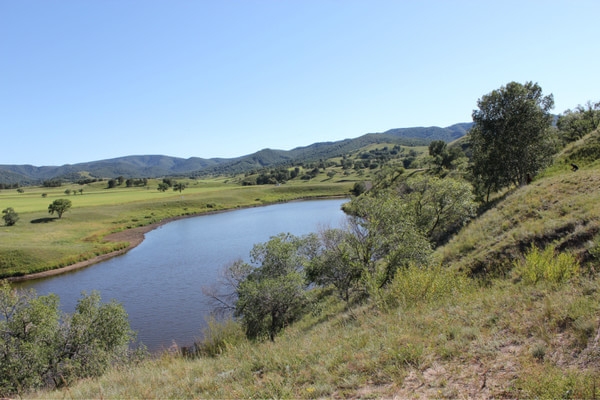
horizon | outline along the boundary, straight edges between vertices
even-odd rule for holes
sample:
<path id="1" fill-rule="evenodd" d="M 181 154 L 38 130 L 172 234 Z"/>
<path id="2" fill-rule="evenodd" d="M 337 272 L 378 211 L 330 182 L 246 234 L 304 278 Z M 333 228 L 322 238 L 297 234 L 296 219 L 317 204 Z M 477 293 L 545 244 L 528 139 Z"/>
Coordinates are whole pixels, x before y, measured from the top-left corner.
<path id="1" fill-rule="evenodd" d="M 287 150 L 319 142 L 331 142 L 401 127 L 433 126 L 446 127 L 461 121 L 468 122 L 479 98 L 512 81 L 539 83 L 545 94 L 554 94 L 556 115 L 589 101 L 599 101 L 600 80 L 594 79 L 600 56 L 594 51 L 600 2 L 591 1 L 509 1 L 498 3 L 426 1 L 414 4 L 387 0 L 377 2 L 321 0 L 286 2 L 263 0 L 230 2 L 130 0 L 126 2 L 64 0 L 60 2 L 33 0 L 26 2 L 3 2 L 0 6 L 0 129 L 4 151 L 0 164 L 56 166 L 122 157 L 126 154 L 163 154 L 179 158 L 236 158 L 265 148 Z"/>

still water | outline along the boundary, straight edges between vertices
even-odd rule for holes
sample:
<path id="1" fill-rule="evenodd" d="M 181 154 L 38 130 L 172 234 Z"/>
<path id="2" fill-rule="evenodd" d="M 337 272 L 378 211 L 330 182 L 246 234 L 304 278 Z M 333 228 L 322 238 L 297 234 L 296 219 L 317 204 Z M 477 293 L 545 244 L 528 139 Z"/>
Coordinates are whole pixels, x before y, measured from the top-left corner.
<path id="1" fill-rule="evenodd" d="M 138 334 L 138 339 L 152 351 L 168 348 L 174 342 L 180 346 L 189 345 L 200 336 L 210 309 L 210 302 L 202 293 L 201 288 L 215 282 L 223 268 L 238 259 L 248 260 L 253 244 L 267 241 L 271 236 L 284 232 L 301 235 L 329 227 L 341 227 L 345 219 L 341 206 L 346 199 L 295 202 L 240 210 L 179 220 L 164 225 L 146 234 L 146 238 L 140 245 L 123 255 L 87 268 L 48 278 L 14 284 L 18 287 L 35 289 L 39 295 L 54 293 L 60 297 L 62 310 L 66 312 L 73 312 L 81 291 L 99 290 L 104 301 L 115 299 L 122 303 L 128 313 L 131 326 Z"/>

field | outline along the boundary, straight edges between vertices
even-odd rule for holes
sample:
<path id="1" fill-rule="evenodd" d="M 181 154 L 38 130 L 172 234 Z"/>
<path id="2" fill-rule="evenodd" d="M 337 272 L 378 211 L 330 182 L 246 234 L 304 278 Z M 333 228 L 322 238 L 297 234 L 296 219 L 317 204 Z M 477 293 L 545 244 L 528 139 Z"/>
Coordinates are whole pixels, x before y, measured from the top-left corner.
<path id="1" fill-rule="evenodd" d="M 15 276 L 57 268 L 126 247 L 129 243 L 115 243 L 102 241 L 107 234 L 129 228 L 151 224 L 170 217 L 305 198 L 348 194 L 353 182 L 347 178 L 331 179 L 323 174 L 308 182 L 304 181 L 290 182 L 284 185 L 242 186 L 223 179 L 196 180 L 186 179 L 188 186 L 182 193 L 172 191 L 160 192 L 156 189 L 158 181 L 150 180 L 147 187 L 119 187 L 108 189 L 105 181 L 82 185 L 68 185 L 55 188 L 35 187 L 25 187 L 22 194 L 13 189 L 0 191 L 0 210 L 11 206 L 21 217 L 15 226 L 0 226 L 0 277 Z M 74 206 L 60 219 L 48 213 L 48 205 L 57 198 L 69 198 Z M 70 195 L 64 194 L 67 189 L 72 191 Z"/>

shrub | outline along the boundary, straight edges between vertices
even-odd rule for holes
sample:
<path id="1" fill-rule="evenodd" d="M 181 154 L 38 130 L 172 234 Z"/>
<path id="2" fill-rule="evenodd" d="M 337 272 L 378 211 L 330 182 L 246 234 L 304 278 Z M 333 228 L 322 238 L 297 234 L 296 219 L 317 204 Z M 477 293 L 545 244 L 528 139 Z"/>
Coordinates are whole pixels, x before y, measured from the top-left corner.
<path id="1" fill-rule="evenodd" d="M 547 282 L 553 284 L 559 284 L 567 281 L 579 273 L 579 263 L 571 253 L 556 253 L 555 246 L 550 245 L 541 251 L 536 247 L 532 246 L 531 250 L 525 255 L 524 259 L 520 259 L 514 263 L 516 276 L 521 279 L 524 284 L 531 285 L 535 285 L 540 282 Z"/>
<path id="2" fill-rule="evenodd" d="M 404 308 L 408 308 L 413 307 L 419 304 L 425 304 L 447 299 L 460 293 L 464 293 L 472 287 L 472 282 L 465 276 L 450 269 L 444 268 L 440 265 L 432 267 L 420 267 L 412 264 L 406 268 L 398 269 L 391 283 L 386 289 L 381 291 L 374 296 L 379 305 L 388 308 L 394 308 L 400 306 Z"/>
<path id="3" fill-rule="evenodd" d="M 234 346 L 246 340 L 244 331 L 240 323 L 234 320 L 230 317 L 222 321 L 217 321 L 214 317 L 210 317 L 207 322 L 207 326 L 203 332 L 203 338 L 195 342 L 193 348 L 193 355 L 215 357 L 221 354 L 230 346 Z"/>
<path id="4" fill-rule="evenodd" d="M 58 309 L 59 301 L 57 295 L 37 296 L 34 291 L 20 291 L 12 290 L 6 281 L 0 284 L 0 365 L 0 397 L 14 393 L 21 393 L 27 389 L 52 385 L 59 386 L 75 378 L 99 375 L 112 363 L 126 360 L 129 354 L 128 345 L 133 339 L 127 316 L 122 306 L 114 301 L 106 304 L 101 304 L 99 295 L 96 291 L 89 295 L 83 294 L 77 305 L 75 313 L 63 315 Z"/>

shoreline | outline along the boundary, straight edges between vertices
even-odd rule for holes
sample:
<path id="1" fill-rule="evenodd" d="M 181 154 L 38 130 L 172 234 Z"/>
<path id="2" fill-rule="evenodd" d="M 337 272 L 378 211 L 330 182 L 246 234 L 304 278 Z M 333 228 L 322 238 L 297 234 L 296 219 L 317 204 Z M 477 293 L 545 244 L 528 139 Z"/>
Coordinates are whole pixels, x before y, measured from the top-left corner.
<path id="1" fill-rule="evenodd" d="M 20 282 L 44 278 L 88 267 L 107 260 L 124 254 L 136 247 L 144 241 L 146 233 L 156 229 L 163 225 L 177 220 L 201 216 L 218 214 L 237 210 L 268 206 L 278 204 L 304 201 L 333 199 L 342 198 L 347 198 L 347 195 L 337 195 L 335 196 L 326 196 L 302 198 L 285 201 L 281 201 L 261 204 L 249 205 L 226 209 L 202 212 L 192 214 L 169 217 L 157 222 L 139 227 L 124 230 L 106 235 L 102 240 L 106 242 L 129 242 L 128 246 L 122 249 L 99 255 L 95 257 L 66 266 L 49 270 L 25 275 L 1 278 L 10 282 Z"/>

